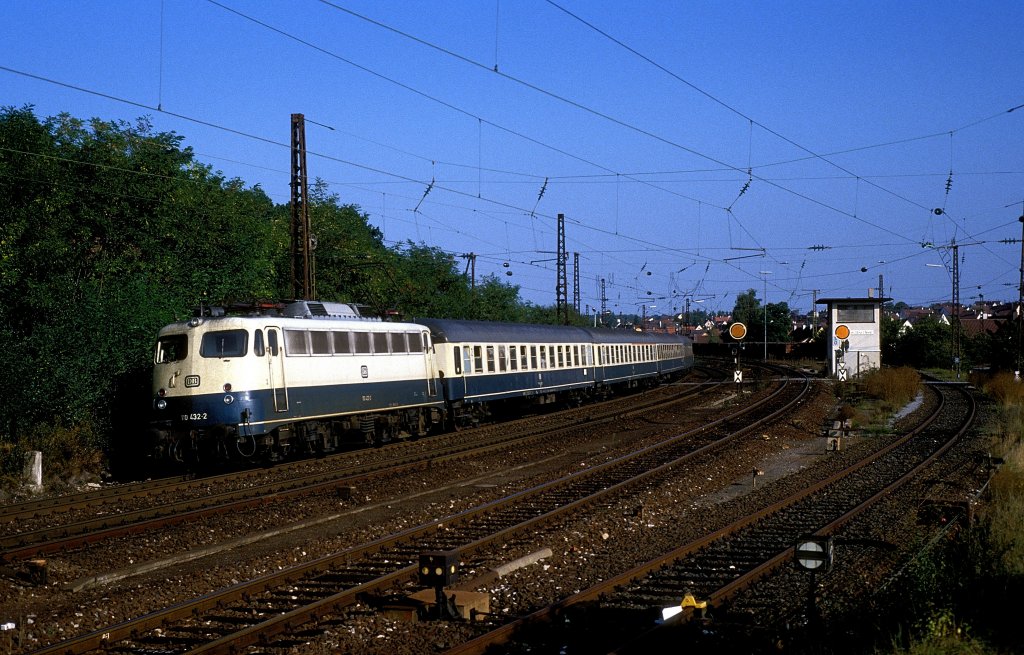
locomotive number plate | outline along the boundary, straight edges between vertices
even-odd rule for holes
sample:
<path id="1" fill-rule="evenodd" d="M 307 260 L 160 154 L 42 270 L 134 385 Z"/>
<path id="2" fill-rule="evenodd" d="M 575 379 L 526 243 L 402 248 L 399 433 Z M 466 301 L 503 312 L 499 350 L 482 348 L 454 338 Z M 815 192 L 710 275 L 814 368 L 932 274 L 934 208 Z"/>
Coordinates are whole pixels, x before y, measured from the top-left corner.
<path id="1" fill-rule="evenodd" d="M 184 385 L 188 388 L 192 388 L 200 386 L 200 376 L 196 375 L 189 375 L 184 377 Z"/>

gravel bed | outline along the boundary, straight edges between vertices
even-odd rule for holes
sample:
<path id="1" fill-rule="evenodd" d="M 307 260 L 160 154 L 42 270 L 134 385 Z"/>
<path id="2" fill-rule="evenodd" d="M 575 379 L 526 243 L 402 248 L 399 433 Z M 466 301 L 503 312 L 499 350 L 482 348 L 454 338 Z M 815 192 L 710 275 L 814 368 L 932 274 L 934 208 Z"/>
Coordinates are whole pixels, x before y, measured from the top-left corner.
<path id="1" fill-rule="evenodd" d="M 629 428 L 596 440 L 581 437 L 529 453 L 513 451 L 435 467 L 426 473 L 362 484 L 350 500 L 328 495 L 291 501 L 225 517 L 211 517 L 180 528 L 108 543 L 50 559 L 50 584 L 37 587 L 9 577 L 0 581 L 0 617 L 19 623 L 34 647 L 102 627 L 296 562 L 305 561 L 495 499 L 541 480 L 605 461 L 627 448 L 637 448 L 656 437 L 633 437 Z M 492 611 L 513 615 L 536 608 L 701 534 L 739 512 L 750 493 L 765 494 L 814 466 L 826 465 L 856 450 L 857 445 L 827 457 L 818 450 L 820 429 L 834 410 L 833 396 L 826 388 L 788 418 L 739 450 L 701 470 L 681 471 L 674 481 L 641 497 L 627 499 L 532 539 L 511 543 L 469 563 L 472 571 L 495 566 L 544 547 L 552 548 L 553 557 L 516 573 L 483 590 L 490 592 Z M 353 620 L 331 627 L 292 652 L 433 652 L 462 641 L 473 628 L 461 624 L 406 623 L 362 613 L 360 606 L 352 609 Z M 299 520 L 359 509 L 363 511 L 177 566 L 72 594 L 63 587 L 80 577 L 218 543 Z M 419 499 L 402 502 L 388 500 L 418 491 L 425 492 Z M 541 468 L 514 468 L 546 458 L 550 460 Z M 750 473 L 755 467 L 764 471 L 754 485 Z M 455 482 L 475 478 L 476 482 L 460 485 Z"/>

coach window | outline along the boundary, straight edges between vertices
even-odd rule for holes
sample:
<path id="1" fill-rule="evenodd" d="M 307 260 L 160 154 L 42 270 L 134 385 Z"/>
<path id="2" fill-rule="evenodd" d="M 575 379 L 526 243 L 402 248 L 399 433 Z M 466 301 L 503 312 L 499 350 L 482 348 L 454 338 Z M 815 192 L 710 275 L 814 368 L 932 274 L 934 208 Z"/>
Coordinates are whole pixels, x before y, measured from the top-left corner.
<path id="1" fill-rule="evenodd" d="M 310 331 L 311 351 L 313 355 L 332 355 L 332 341 L 330 332 L 322 331 Z"/>
<path id="2" fill-rule="evenodd" d="M 537 346 L 530 346 L 530 368 L 534 370 L 538 370 L 538 359 Z"/>
<path id="3" fill-rule="evenodd" d="M 470 349 L 469 347 L 464 347 L 462 355 L 463 359 L 463 369 L 465 373 L 473 373 L 472 365 L 472 361 Z"/>
<path id="4" fill-rule="evenodd" d="M 486 346 L 487 368 L 487 372 L 495 372 L 495 357 L 494 346 Z"/>
<path id="5" fill-rule="evenodd" d="M 565 365 L 563 346 L 559 345 L 557 348 L 557 367 L 561 368 Z"/>
<path id="6" fill-rule="evenodd" d="M 456 375 L 461 375 L 463 370 L 462 365 L 462 348 L 459 346 L 453 346 L 453 352 L 454 370 Z"/>
<path id="7" fill-rule="evenodd" d="M 474 372 L 479 373 L 484 372 L 483 359 L 483 347 L 478 345 L 473 347 L 474 361 Z"/>
<path id="8" fill-rule="evenodd" d="M 509 348 L 509 366 L 510 370 L 514 371 L 518 370 L 518 347 L 515 345 L 510 345 Z"/>
<path id="9" fill-rule="evenodd" d="M 528 355 L 527 346 L 523 345 L 520 347 L 521 365 L 521 370 L 528 370 Z"/>
<path id="10" fill-rule="evenodd" d="M 506 346 L 502 345 L 498 345 L 498 370 L 501 372 L 505 372 L 507 369 Z"/>
<path id="11" fill-rule="evenodd" d="M 366 332 L 353 332 L 354 348 L 354 352 L 357 354 L 371 354 L 370 339 L 370 333 Z"/>
<path id="12" fill-rule="evenodd" d="M 539 349 L 540 353 L 540 357 L 539 364 L 540 369 L 547 369 L 547 350 L 545 346 L 540 346 Z"/>

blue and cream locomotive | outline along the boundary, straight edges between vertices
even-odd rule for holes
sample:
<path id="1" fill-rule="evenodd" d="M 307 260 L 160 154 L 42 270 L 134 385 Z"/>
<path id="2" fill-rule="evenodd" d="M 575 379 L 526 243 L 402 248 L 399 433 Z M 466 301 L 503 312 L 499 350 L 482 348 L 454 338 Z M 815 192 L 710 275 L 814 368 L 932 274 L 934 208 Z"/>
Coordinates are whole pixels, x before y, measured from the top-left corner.
<path id="1" fill-rule="evenodd" d="M 365 318 L 352 305 L 305 301 L 282 305 L 253 306 L 240 313 L 210 308 L 188 321 L 170 324 L 159 331 L 154 356 L 154 437 L 156 453 L 174 460 L 213 455 L 230 458 L 277 457 L 293 452 L 325 452 L 348 442 L 376 442 L 424 435 L 450 427 L 475 423 L 499 407 L 581 400 L 620 386 L 654 383 L 687 370 L 693 366 L 692 343 L 686 337 L 603 329 L 436 319 L 396 322 Z"/>

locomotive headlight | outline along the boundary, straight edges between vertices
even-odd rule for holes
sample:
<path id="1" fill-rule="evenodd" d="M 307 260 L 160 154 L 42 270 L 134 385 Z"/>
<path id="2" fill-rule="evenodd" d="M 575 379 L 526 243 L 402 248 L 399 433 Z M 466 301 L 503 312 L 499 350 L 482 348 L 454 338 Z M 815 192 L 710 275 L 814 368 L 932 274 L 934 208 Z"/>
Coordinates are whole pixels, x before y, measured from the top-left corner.
<path id="1" fill-rule="evenodd" d="M 188 325 L 193 328 L 200 326 L 203 322 L 203 319 L 199 317 L 194 317 L 189 320 Z"/>
<path id="2" fill-rule="evenodd" d="M 224 396 L 223 400 L 225 404 L 229 405 L 233 403 L 234 399 L 232 395 L 228 394 Z"/>
<path id="3" fill-rule="evenodd" d="M 229 383 L 225 383 L 223 386 L 223 390 L 226 394 L 232 390 L 232 385 Z"/>
<path id="4" fill-rule="evenodd" d="M 161 410 L 162 410 L 166 409 L 167 405 L 167 401 L 161 398 L 161 399 L 157 400 L 155 404 L 156 409 Z"/>
<path id="5" fill-rule="evenodd" d="M 167 395 L 166 394 L 166 389 L 162 388 L 160 388 L 157 393 L 158 396 L 162 398 Z"/>

